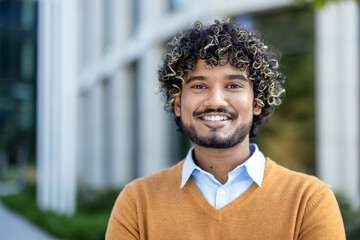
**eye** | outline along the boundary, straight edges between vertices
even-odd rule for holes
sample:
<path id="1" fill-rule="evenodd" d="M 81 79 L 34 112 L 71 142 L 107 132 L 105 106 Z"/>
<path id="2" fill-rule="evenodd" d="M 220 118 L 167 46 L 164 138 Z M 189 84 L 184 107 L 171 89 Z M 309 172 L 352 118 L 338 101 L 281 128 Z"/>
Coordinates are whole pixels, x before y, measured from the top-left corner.
<path id="1" fill-rule="evenodd" d="M 231 89 L 238 89 L 243 87 L 241 84 L 237 83 L 234 83 L 227 85 L 226 88 Z"/>
<path id="2" fill-rule="evenodd" d="M 196 89 L 205 89 L 206 88 L 205 85 L 201 84 L 198 84 L 191 86 L 191 88 Z"/>

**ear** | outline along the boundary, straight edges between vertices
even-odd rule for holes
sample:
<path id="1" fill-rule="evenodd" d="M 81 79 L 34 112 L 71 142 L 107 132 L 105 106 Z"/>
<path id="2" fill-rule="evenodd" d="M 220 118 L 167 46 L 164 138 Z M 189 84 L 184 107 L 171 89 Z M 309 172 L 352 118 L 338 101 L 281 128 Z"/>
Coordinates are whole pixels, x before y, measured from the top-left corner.
<path id="1" fill-rule="evenodd" d="M 261 108 L 260 106 L 255 103 L 257 102 L 254 102 L 254 107 L 253 114 L 256 115 L 260 115 L 262 110 L 262 106 Z"/>
<path id="2" fill-rule="evenodd" d="M 174 103 L 174 111 L 176 116 L 179 117 L 180 117 L 181 113 L 180 115 L 181 111 L 181 105 L 180 96 L 179 96 L 175 98 Z"/>

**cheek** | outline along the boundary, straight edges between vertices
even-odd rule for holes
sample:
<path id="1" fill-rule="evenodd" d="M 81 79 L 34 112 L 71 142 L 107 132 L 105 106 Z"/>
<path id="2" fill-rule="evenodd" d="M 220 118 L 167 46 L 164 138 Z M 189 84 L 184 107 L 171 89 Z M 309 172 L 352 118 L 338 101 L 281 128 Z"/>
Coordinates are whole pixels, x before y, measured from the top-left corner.
<path id="1" fill-rule="evenodd" d="M 182 118 L 186 117 L 185 118 L 189 115 L 192 114 L 192 110 L 193 111 L 191 106 L 191 102 L 187 101 L 186 97 L 184 98 L 182 98 L 181 103 L 181 116 Z"/>
<path id="2" fill-rule="evenodd" d="M 182 118 L 184 122 L 192 121 L 193 119 L 193 114 L 194 112 L 199 110 L 203 110 L 201 99 L 197 98 L 198 97 L 191 96 L 187 97 L 185 94 L 181 99 L 181 118 Z"/>
<path id="3" fill-rule="evenodd" d="M 254 102 L 252 97 L 251 94 L 246 94 L 239 96 L 237 99 L 237 101 L 236 105 L 240 107 L 241 105 L 244 108 L 248 108 L 249 106 L 251 107 L 253 106 L 253 102 Z"/>
<path id="4" fill-rule="evenodd" d="M 244 95 L 237 96 L 236 100 L 231 102 L 231 104 L 235 110 L 245 116 L 249 114 L 253 114 L 254 105 L 254 101 L 251 96 L 251 94 L 242 94 Z"/>

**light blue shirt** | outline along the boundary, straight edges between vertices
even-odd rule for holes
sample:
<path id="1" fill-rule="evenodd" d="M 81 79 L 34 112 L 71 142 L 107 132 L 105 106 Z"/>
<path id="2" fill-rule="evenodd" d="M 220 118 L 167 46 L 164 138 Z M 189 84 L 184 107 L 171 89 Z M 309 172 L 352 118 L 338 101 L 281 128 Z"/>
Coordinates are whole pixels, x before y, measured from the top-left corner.
<path id="1" fill-rule="evenodd" d="M 266 159 L 262 153 L 261 153 L 256 144 L 251 144 L 249 145 L 251 156 L 244 163 L 238 166 L 230 172 L 228 174 L 228 181 L 223 185 L 211 174 L 203 170 L 194 163 L 192 156 L 193 148 L 190 149 L 183 164 L 182 175 L 182 180 L 180 188 L 184 186 L 191 176 L 192 176 L 195 183 L 209 203 L 218 209 L 220 209 L 237 198 L 243 193 L 255 182 L 260 188 L 262 183 Z"/>

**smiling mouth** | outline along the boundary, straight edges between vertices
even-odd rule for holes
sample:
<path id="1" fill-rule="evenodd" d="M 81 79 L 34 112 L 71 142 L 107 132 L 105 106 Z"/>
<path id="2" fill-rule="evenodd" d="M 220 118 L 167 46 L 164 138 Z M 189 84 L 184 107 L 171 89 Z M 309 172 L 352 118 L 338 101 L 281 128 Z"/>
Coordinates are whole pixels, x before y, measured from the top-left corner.
<path id="1" fill-rule="evenodd" d="M 229 117 L 221 115 L 210 115 L 212 116 L 204 115 L 206 116 L 202 116 L 201 119 L 206 121 L 217 122 L 225 121 L 229 120 Z"/>
<path id="2" fill-rule="evenodd" d="M 206 123 L 211 124 L 208 126 L 214 126 L 214 125 L 218 126 L 222 126 L 228 121 L 236 120 L 238 116 L 236 112 L 233 112 L 228 110 L 224 108 L 213 109 L 211 108 L 207 108 L 207 109 L 200 111 L 196 111 L 193 113 L 193 117 L 203 121 Z"/>

